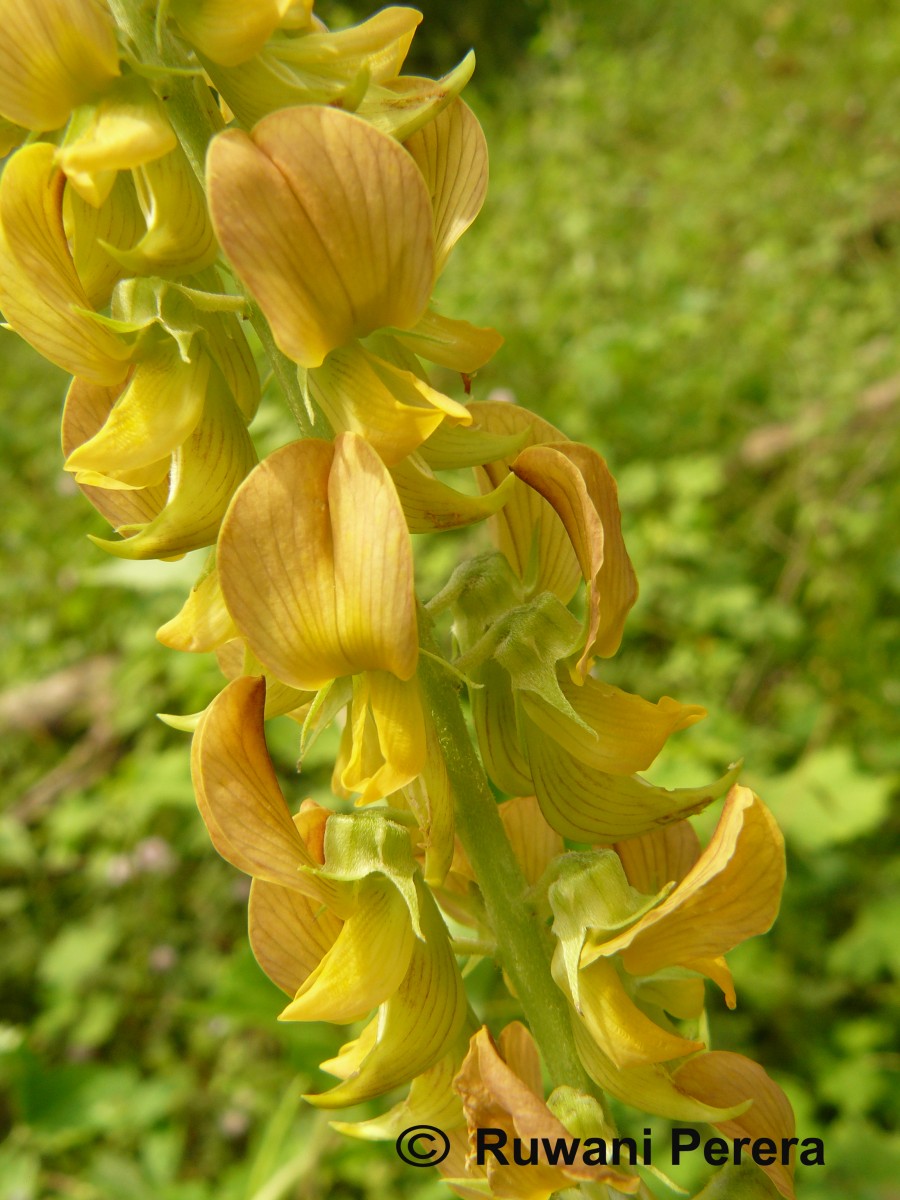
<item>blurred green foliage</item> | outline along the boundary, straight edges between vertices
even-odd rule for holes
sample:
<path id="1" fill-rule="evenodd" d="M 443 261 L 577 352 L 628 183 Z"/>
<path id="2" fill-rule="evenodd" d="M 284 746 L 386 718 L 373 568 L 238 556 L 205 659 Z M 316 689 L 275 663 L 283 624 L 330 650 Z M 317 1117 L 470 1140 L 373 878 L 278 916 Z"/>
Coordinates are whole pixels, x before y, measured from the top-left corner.
<path id="1" fill-rule="evenodd" d="M 758 1056 L 791 1093 L 801 1133 L 825 1138 L 827 1166 L 799 1171 L 801 1200 L 897 1200 L 900 937 L 897 787 L 897 701 L 900 343 L 896 335 L 900 245 L 900 10 L 876 0 L 698 6 L 679 0 L 604 0 L 514 5 L 433 6 L 421 34 L 420 69 L 441 71 L 473 44 L 484 51 L 473 96 L 492 150 L 492 187 L 484 215 L 461 244 L 440 288 L 446 311 L 499 327 L 508 343 L 475 383 L 476 399 L 502 388 L 605 453 L 618 478 L 628 541 L 643 589 L 619 656 L 602 667 L 605 678 L 653 698 L 666 693 L 710 706 L 710 719 L 679 737 L 652 774 L 662 783 L 693 782 L 744 753 L 745 779 L 772 805 L 789 841 L 789 886 L 776 930 L 733 955 L 740 1007 L 730 1015 L 711 998 L 714 1044 Z M 64 380 L 3 334 L 3 619 L 0 765 L 8 804 L 0 821 L 0 907 L 4 920 L 0 1067 L 6 1140 L 0 1148 L 0 1199 L 268 1200 L 442 1195 L 430 1173 L 399 1169 L 391 1148 L 341 1141 L 299 1098 L 322 1084 L 315 1065 L 339 1044 L 327 1027 L 278 1026 L 279 995 L 255 967 L 245 943 L 245 882 L 211 852 L 191 801 L 186 739 L 153 720 L 153 712 L 199 710 L 219 685 L 215 666 L 163 650 L 151 632 L 178 608 L 197 562 L 136 566 L 103 559 L 83 537 L 102 525 L 61 475 L 56 431 Z M 450 534 L 426 547 L 422 583 L 426 593 L 477 540 Z M 272 744 L 292 795 L 296 731 L 285 721 Z M 482 1013 L 503 1018 L 490 965 L 472 977 Z M 261 439 L 268 447 L 291 436 L 276 398 L 264 409 Z M 304 771 L 302 795 L 327 788 L 328 743 Z"/>

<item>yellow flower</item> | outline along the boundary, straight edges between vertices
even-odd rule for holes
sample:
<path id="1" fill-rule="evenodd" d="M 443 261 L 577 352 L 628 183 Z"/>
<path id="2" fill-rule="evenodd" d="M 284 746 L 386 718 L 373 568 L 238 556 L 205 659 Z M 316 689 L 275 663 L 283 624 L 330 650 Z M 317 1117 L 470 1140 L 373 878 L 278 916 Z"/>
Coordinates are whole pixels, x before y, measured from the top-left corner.
<path id="1" fill-rule="evenodd" d="M 426 1071 L 445 1056 L 459 1035 L 466 1013 L 465 995 L 445 926 L 432 897 L 419 878 L 407 831 L 378 813 L 342 817 L 308 805 L 292 820 L 272 767 L 264 739 L 265 681 L 245 675 L 229 684 L 204 714 L 193 738 L 192 769 L 198 804 L 216 849 L 231 863 L 253 876 L 250 906 L 250 939 L 258 960 L 273 980 L 293 997 L 281 1016 L 286 1020 L 357 1021 L 377 1006 L 379 1016 L 333 1061 L 322 1065 L 343 1080 L 333 1090 L 307 1099 L 321 1107 L 341 1107 L 380 1095 Z"/>
<path id="2" fill-rule="evenodd" d="M 109 9 L 103 0 L 0 0 L 0 26 L 4 31 L 0 52 L 0 115 L 15 123 L 36 131 L 54 130 L 65 123 L 72 109 L 95 96 L 119 75 L 115 29 Z"/>
<path id="3" fill-rule="evenodd" d="M 268 318 L 280 348 L 306 371 L 306 386 L 335 429 L 361 433 L 391 466 L 413 451 L 445 420 L 469 424 L 469 410 L 432 388 L 414 355 L 418 354 L 469 373 L 489 358 L 501 341 L 495 334 L 426 310 L 437 271 L 481 203 L 486 166 L 482 134 L 470 112 L 458 102 L 435 120 L 433 135 L 414 140 L 409 151 L 359 118 L 334 109 L 309 106 L 278 111 L 258 122 L 250 136 L 234 129 L 213 139 L 208 159 L 211 214 L 222 248 Z"/>

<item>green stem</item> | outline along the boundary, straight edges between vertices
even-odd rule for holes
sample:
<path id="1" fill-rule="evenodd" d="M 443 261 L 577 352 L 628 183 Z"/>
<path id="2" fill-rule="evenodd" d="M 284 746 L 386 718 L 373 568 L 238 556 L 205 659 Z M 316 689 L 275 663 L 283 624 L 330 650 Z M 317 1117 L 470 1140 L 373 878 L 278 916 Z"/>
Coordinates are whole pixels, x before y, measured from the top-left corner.
<path id="1" fill-rule="evenodd" d="M 430 630 L 430 619 L 420 606 L 420 627 L 428 654 L 420 659 L 420 678 L 443 751 L 454 796 L 457 833 L 472 866 L 497 943 L 498 954 L 542 1054 L 553 1085 L 573 1087 L 603 1100 L 581 1064 L 574 1042 L 566 1000 L 551 976 L 551 952 L 549 934 L 536 920 L 527 902 L 528 884 L 513 853 L 486 776 L 472 744 L 454 681 L 432 658 L 436 650 Z"/>
<path id="2" fill-rule="evenodd" d="M 110 5 L 119 28 L 126 36 L 140 62 L 153 69 L 153 78 L 149 80 L 164 106 L 171 125 L 199 182 L 206 191 L 205 162 L 209 141 L 223 126 L 217 123 L 209 89 L 195 77 L 179 73 L 192 65 L 181 45 L 162 27 L 162 48 L 158 47 L 155 10 L 133 0 L 110 0 Z M 298 381 L 296 365 L 282 353 L 277 346 L 267 321 L 256 303 L 241 289 L 248 303 L 249 319 L 272 366 L 273 371 L 303 437 L 330 437 L 332 432 L 323 415 L 314 410 L 312 416 Z"/>

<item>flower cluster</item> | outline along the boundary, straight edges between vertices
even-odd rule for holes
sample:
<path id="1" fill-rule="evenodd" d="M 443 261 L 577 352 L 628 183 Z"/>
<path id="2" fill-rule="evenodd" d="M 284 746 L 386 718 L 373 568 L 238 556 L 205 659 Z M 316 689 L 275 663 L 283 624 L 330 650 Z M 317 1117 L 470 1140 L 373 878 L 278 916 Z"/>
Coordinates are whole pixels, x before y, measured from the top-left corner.
<path id="1" fill-rule="evenodd" d="M 710 1049 L 704 1018 L 705 977 L 736 1003 L 724 953 L 773 923 L 784 877 L 783 843 L 771 816 L 731 769 L 709 785 L 667 791 L 641 778 L 670 736 L 704 717 L 703 709 L 665 697 L 655 704 L 602 682 L 594 665 L 617 652 L 638 587 L 622 534 L 616 484 L 603 458 L 518 405 L 469 399 L 472 377 L 501 346 L 497 332 L 439 312 L 431 296 L 455 243 L 479 213 L 487 187 L 487 147 L 477 119 L 459 96 L 474 67 L 471 55 L 440 81 L 400 74 L 420 13 L 395 6 L 352 28 L 329 33 L 306 0 L 173 0 L 158 9 L 117 0 L 0 0 L 9 36 L 0 51 L 0 130 L 9 156 L 0 183 L 0 303 L 9 326 L 73 376 L 62 421 L 66 469 L 119 536 L 96 543 L 118 557 L 169 559 L 209 547 L 199 582 L 158 638 L 177 650 L 216 653 L 227 683 L 200 716 L 180 722 L 193 730 L 192 772 L 199 808 L 216 850 L 251 878 L 249 936 L 259 964 L 289 998 L 281 1019 L 363 1024 L 325 1069 L 339 1081 L 310 1102 L 337 1109 L 408 1086 L 408 1096 L 379 1119 L 339 1127 L 359 1138 L 388 1138 L 417 1121 L 447 1129 L 452 1147 L 441 1171 L 459 1195 L 538 1198 L 583 1183 L 596 1195 L 650 1195 L 628 1166 L 479 1165 L 468 1152 L 472 1131 L 487 1124 L 538 1139 L 586 1130 L 615 1137 L 602 1092 L 645 1111 L 746 1136 L 791 1136 L 792 1114 L 779 1088 L 750 1060 Z M 265 721 L 286 714 L 300 726 L 300 758 L 330 722 L 342 728 L 329 805 L 286 801 L 266 748 Z M 304 435 L 259 461 L 248 428 L 260 399 L 260 377 L 239 317 L 250 316 L 281 377 L 296 391 Z M 412 536 L 486 521 L 495 548 L 463 563 L 426 607 L 416 601 Z M 493 1039 L 468 1006 L 459 958 L 495 953 L 533 1031 L 516 1022 Z M 503 802 L 498 806 L 482 774 L 472 784 L 489 846 L 479 844 L 465 782 L 482 769 L 471 747 L 448 733 L 447 708 L 460 707 L 452 678 L 464 678 L 479 760 Z M 556 1088 L 546 1098 L 535 1037 L 542 1007 L 555 1011 L 569 1066 L 549 1071 Z M 541 980 L 529 977 L 494 916 L 506 906 L 526 909 Z M 715 835 L 703 849 L 686 817 L 727 796 Z M 456 397 L 434 385 L 426 362 L 460 375 Z M 765 1167 L 780 1195 L 793 1196 L 789 1167 Z M 451 614 L 454 660 L 436 634 Z M 507 893 L 490 878 L 493 853 L 511 885 Z"/>

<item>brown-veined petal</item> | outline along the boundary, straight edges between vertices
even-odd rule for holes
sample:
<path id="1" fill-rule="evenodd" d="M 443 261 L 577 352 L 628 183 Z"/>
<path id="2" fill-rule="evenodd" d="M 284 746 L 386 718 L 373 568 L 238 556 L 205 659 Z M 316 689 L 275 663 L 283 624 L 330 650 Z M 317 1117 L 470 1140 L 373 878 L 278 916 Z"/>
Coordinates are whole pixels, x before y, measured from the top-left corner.
<path id="1" fill-rule="evenodd" d="M 0 0 L 0 26 L 5 31 L 0 47 L 0 114 L 18 124 L 37 131 L 53 130 L 64 124 L 73 108 L 91 98 L 119 74 L 115 26 L 105 0 Z"/>
<path id="2" fill-rule="evenodd" d="M 600 960 L 580 969 L 579 976 L 580 1012 L 588 1032 L 602 1052 L 621 1070 L 682 1058 L 704 1048 L 703 1042 L 689 1040 L 663 1029 L 642 1012 L 628 995 L 613 963 L 608 960 Z M 563 970 L 559 948 L 555 955 L 554 971 L 557 975 Z M 563 986 L 562 976 L 557 981 Z"/>
<path id="3" fill-rule="evenodd" d="M 90 537 L 98 546 L 117 557 L 133 559 L 170 558 L 210 545 L 216 540 L 222 520 L 234 492 L 256 463 L 256 453 L 243 420 L 217 368 L 213 366 L 202 417 L 193 432 L 172 456 L 169 497 L 164 508 L 154 520 L 145 526 L 119 529 L 126 537 L 118 542 Z"/>
<path id="4" fill-rule="evenodd" d="M 194 734 L 191 759 L 192 777 L 197 803 L 215 848 L 229 863 L 248 874 L 296 891 L 331 908 L 343 917 L 352 912 L 337 885 L 310 873 L 321 866 L 304 841 L 290 815 L 267 750 L 264 731 L 265 682 L 260 678 L 244 676 L 227 685 L 205 712 Z"/>
<path id="5" fill-rule="evenodd" d="M 536 800 L 533 796 L 522 796 L 506 801 L 499 806 L 499 813 L 512 849 L 529 885 L 534 886 L 541 878 L 552 859 L 564 852 L 563 838 L 551 828 L 544 819 Z"/>
<path id="6" fill-rule="evenodd" d="M 472 421 L 467 408 L 432 387 L 418 375 L 399 367 L 355 342 L 332 352 L 321 366 L 309 371 L 306 377 L 310 394 L 335 430 L 358 433 L 373 446 L 388 466 L 393 466 L 411 454 L 445 419 L 466 424 Z"/>
<path id="7" fill-rule="evenodd" d="M 43 142 L 21 148 L 6 163 L 0 183 L 0 306 L 9 325 L 45 357 L 71 373 L 93 383 L 110 386 L 123 380 L 128 370 L 129 347 L 121 338 L 94 320 L 88 312 L 89 302 L 74 266 L 62 220 L 62 200 L 65 178 L 53 165 L 54 147 Z"/>
<path id="8" fill-rule="evenodd" d="M 56 165 L 61 168 L 72 186 L 87 202 L 97 207 L 107 199 L 118 171 L 129 170 L 161 157 L 179 144 L 161 103 L 145 80 L 136 75 L 130 75 L 116 81 L 95 104 L 82 108 L 77 112 L 55 157 Z"/>
<path id="9" fill-rule="evenodd" d="M 626 931 L 594 948 L 591 955 L 619 954 L 627 970 L 634 975 L 650 975 L 668 965 L 690 965 L 701 959 L 715 959 L 741 942 L 769 930 L 778 912 L 785 873 L 783 838 L 769 811 L 749 789 L 736 785 L 728 797 L 715 832 L 705 851 L 671 894 Z"/>
<path id="10" fill-rule="evenodd" d="M 470 1150 L 477 1129 L 499 1128 L 505 1131 L 509 1140 L 519 1136 L 528 1152 L 530 1139 L 536 1139 L 538 1146 L 538 1161 L 528 1166 L 504 1165 L 491 1156 L 486 1164 L 492 1195 L 518 1198 L 522 1200 L 548 1200 L 552 1194 L 580 1180 L 610 1184 L 626 1194 L 633 1194 L 639 1186 L 639 1179 L 613 1167 L 601 1165 L 587 1166 L 579 1162 L 567 1166 L 549 1165 L 545 1145 L 568 1144 L 572 1139 L 568 1130 L 549 1109 L 543 1099 L 539 1064 L 532 1038 L 517 1021 L 503 1031 L 499 1051 L 485 1026 L 471 1040 L 469 1052 L 455 1080 L 455 1086 L 462 1099 L 470 1135 Z"/>
<path id="11" fill-rule="evenodd" d="M 457 98 L 405 142 L 406 148 L 413 157 L 421 170 L 431 197 L 434 217 L 435 255 L 436 276 L 441 274 L 454 244 L 476 218 L 483 204 L 488 185 L 488 153 L 486 140 L 477 118 L 461 99 Z"/>
<path id="12" fill-rule="evenodd" d="M 581 686 L 574 684 L 564 671 L 559 674 L 560 689 L 578 715 L 597 734 L 594 740 L 563 711 L 532 692 L 522 692 L 521 702 L 530 719 L 565 750 L 587 765 L 612 774 L 630 774 L 647 769 L 658 755 L 671 733 L 687 728 L 705 716 L 706 710 L 698 706 L 683 705 L 666 696 L 656 704 L 588 676 Z"/>
<path id="13" fill-rule="evenodd" d="M 233 680 L 245 675 L 265 677 L 266 687 L 264 716 L 266 721 L 280 715 L 301 716 L 304 721 L 316 693 L 292 688 L 268 673 L 243 640 L 236 636 L 233 640 L 223 643 L 214 650 L 220 669 L 227 680 Z"/>
<path id="14" fill-rule="evenodd" d="M 211 651 L 237 637 L 237 631 L 225 605 L 212 552 L 199 579 L 194 585 L 179 613 L 159 628 L 156 634 L 157 640 L 170 648 L 193 653 L 203 653 Z"/>
<path id="15" fill-rule="evenodd" d="M 424 312 L 433 283 L 433 244 L 430 202 L 420 173 L 402 147 L 355 116 L 327 107 L 306 106 L 275 112 L 258 123 L 250 136 L 234 129 L 215 137 L 210 145 L 207 166 L 211 215 L 223 250 L 267 316 L 280 349 L 304 367 L 319 367 L 329 352 L 380 327 L 411 328 Z"/>
<path id="16" fill-rule="evenodd" d="M 202 328 L 206 336 L 209 350 L 219 367 L 239 408 L 248 423 L 255 416 L 260 400 L 260 378 L 249 346 L 237 316 L 233 313 L 221 312 L 204 313 L 198 310 L 195 318 Z"/>
<path id="17" fill-rule="evenodd" d="M 261 662 L 285 682 L 300 688 L 318 689 L 332 679 L 366 670 L 384 670 L 408 680 L 416 669 L 418 650 L 411 548 L 404 517 L 390 477 L 374 450 L 354 434 L 342 434 L 332 444 L 312 438 L 286 446 L 263 461 L 237 493 L 223 526 L 218 549 L 220 580 L 231 616 Z"/>
<path id="18" fill-rule="evenodd" d="M 425 533 L 466 526 L 483 520 L 499 511 L 510 495 L 514 480 L 510 476 L 494 491 L 474 496 L 460 492 L 434 477 L 426 466 L 417 462 L 414 457 L 408 457 L 390 470 L 411 533 Z"/>
<path id="19" fill-rule="evenodd" d="M 637 580 L 623 541 L 616 483 L 602 457 L 590 447 L 570 442 L 527 447 L 511 465 L 511 470 L 549 502 L 562 520 L 588 586 L 588 627 L 585 649 L 578 665 L 582 678 L 587 674 L 592 654 L 610 657 L 618 648 L 627 614 L 637 598 Z"/>
<path id="20" fill-rule="evenodd" d="M 690 822 L 686 820 L 675 822 L 615 845 L 614 848 L 619 856 L 629 882 L 637 891 L 647 895 L 657 894 L 668 882 L 680 883 L 701 856 L 701 846 L 697 834 Z"/>
<path id="21" fill-rule="evenodd" d="M 674 1073 L 675 1086 L 690 1096 L 700 1097 L 709 1102 L 725 1108 L 751 1096 L 754 1104 L 744 1113 L 734 1118 L 714 1121 L 715 1127 L 729 1138 L 748 1137 L 754 1141 L 763 1138 L 772 1139 L 778 1147 L 782 1138 L 792 1138 L 796 1132 L 793 1109 L 783 1091 L 758 1064 L 738 1054 L 721 1050 L 692 1057 Z M 780 1194 L 788 1200 L 794 1200 L 793 1171 L 793 1155 L 788 1166 L 779 1161 L 762 1167 Z"/>
<path id="22" fill-rule="evenodd" d="M 242 0 L 170 0 L 169 10 L 187 41 L 214 61 L 229 66 L 240 64 L 258 53 L 278 26 L 290 6 L 290 0 L 254 0 L 253 4 Z"/>
<path id="23" fill-rule="evenodd" d="M 364 1056 L 355 1058 L 352 1072 L 336 1087 L 325 1093 L 305 1097 L 314 1106 L 324 1108 L 344 1107 L 380 1095 L 426 1071 L 448 1052 L 455 1041 L 466 1018 L 467 1001 L 462 981 L 450 944 L 446 927 L 428 888 L 420 887 L 420 906 L 424 941 L 415 940 L 407 974 L 399 988 L 382 1006 L 378 1017 L 374 1043 Z"/>
<path id="24" fill-rule="evenodd" d="M 407 972 L 416 939 L 412 929 L 405 901 L 391 881 L 375 876 L 360 881 L 355 910 L 345 921 L 334 944 L 299 988 L 294 998 L 279 1015 L 280 1020 L 326 1020 L 336 1024 L 347 1024 L 362 1019 L 391 996 L 401 984 Z"/>
<path id="25" fill-rule="evenodd" d="M 699 812 L 726 793 L 737 777 L 741 766 L 732 767 L 724 776 L 705 787 L 669 789 L 657 787 L 638 776 L 614 775 L 589 766 L 571 756 L 526 717 L 524 737 L 535 792 L 546 820 L 564 836 L 586 842 L 614 842 L 638 835 L 666 823 Z"/>
<path id="26" fill-rule="evenodd" d="M 94 436 L 103 425 L 122 390 L 122 384 L 107 388 L 76 377 L 72 382 L 67 393 L 62 422 L 62 446 L 64 454 L 69 455 L 80 445 Z M 165 480 L 139 490 L 121 490 L 87 485 L 80 487 L 88 500 L 116 530 L 153 521 L 165 505 L 169 490 L 168 484 Z"/>
<path id="27" fill-rule="evenodd" d="M 503 337 L 494 328 L 475 326 L 466 321 L 445 317 L 429 308 L 413 328 L 406 332 L 397 332 L 395 336 L 406 348 L 430 362 L 466 374 L 473 374 L 488 362 L 503 344 Z"/>
<path id="28" fill-rule="evenodd" d="M 251 884 L 248 912 L 248 927 L 250 944 L 257 961 L 268 977 L 283 991 L 293 996 L 332 947 L 341 927 L 341 921 L 319 902 L 291 889 L 255 877 Z"/>
<path id="29" fill-rule="evenodd" d="M 107 420 L 95 436 L 77 448 L 67 459 L 65 469 L 75 476 L 76 482 L 109 487 L 129 473 L 166 459 L 188 439 L 201 420 L 206 402 L 212 364 L 208 354 L 196 354 L 191 362 L 183 362 L 176 341 L 168 338 L 155 347 L 136 367 L 128 385 L 113 407 Z"/>
<path id="30" fill-rule="evenodd" d="M 492 532 L 499 547 L 520 579 L 529 581 L 533 595 L 549 590 L 566 605 L 573 598 L 581 579 L 580 567 L 562 522 L 549 503 L 532 488 L 518 480 L 512 499 L 491 523 Z M 486 432 L 498 435 L 527 437 L 527 445 L 560 441 L 563 435 L 550 424 L 523 408 L 500 402 L 479 402 L 468 406 L 473 418 Z M 497 487 L 508 474 L 513 456 L 477 467 L 476 478 L 482 491 Z"/>

